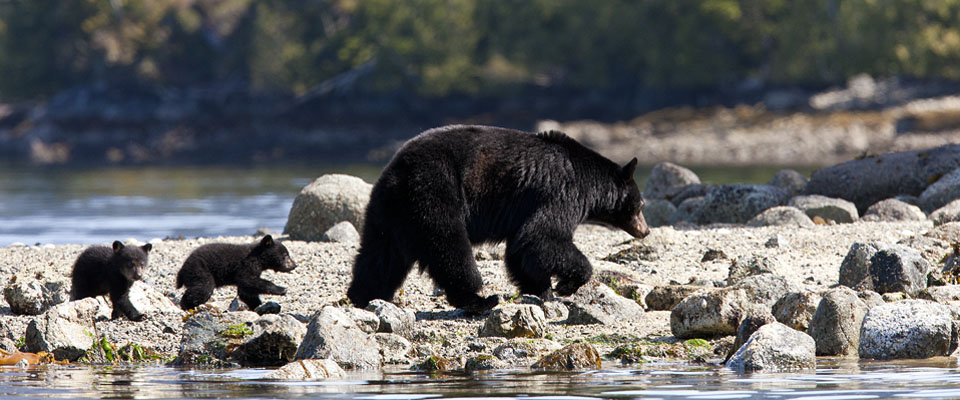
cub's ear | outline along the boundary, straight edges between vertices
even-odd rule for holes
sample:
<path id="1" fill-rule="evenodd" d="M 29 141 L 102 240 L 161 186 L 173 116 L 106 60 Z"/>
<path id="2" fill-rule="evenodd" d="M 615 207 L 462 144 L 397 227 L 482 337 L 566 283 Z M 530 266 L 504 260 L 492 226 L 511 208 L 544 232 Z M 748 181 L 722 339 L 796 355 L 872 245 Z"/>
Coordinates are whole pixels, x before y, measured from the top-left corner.
<path id="1" fill-rule="evenodd" d="M 260 241 L 259 246 L 262 247 L 266 247 L 273 246 L 274 244 L 274 240 L 271 235 L 267 235 Z"/>
<path id="2" fill-rule="evenodd" d="M 114 252 L 119 252 L 124 248 L 124 244 L 122 242 L 118 241 L 114 241 L 112 245 Z"/>
<path id="3" fill-rule="evenodd" d="M 145 253 L 149 253 L 152 249 L 152 244 L 148 243 L 141 247 Z"/>
<path id="4" fill-rule="evenodd" d="M 631 179 L 634 175 L 638 161 L 639 160 L 635 157 L 623 167 L 621 173 L 621 177 L 624 179 Z"/>

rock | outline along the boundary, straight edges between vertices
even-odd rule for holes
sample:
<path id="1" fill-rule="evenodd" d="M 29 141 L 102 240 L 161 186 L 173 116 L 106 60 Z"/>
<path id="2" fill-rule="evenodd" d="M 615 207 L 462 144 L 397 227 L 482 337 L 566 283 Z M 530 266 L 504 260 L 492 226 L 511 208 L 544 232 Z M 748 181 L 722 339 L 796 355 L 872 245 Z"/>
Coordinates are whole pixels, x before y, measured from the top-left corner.
<path id="1" fill-rule="evenodd" d="M 953 222 L 960 222 L 960 200 L 954 200 L 939 208 L 930 213 L 929 219 L 934 222 L 934 225 L 938 226 Z"/>
<path id="2" fill-rule="evenodd" d="M 655 199 L 646 201 L 642 211 L 648 226 L 652 228 L 668 225 L 671 217 L 677 211 L 677 207 L 675 206 L 669 201 L 662 199 Z"/>
<path id="3" fill-rule="evenodd" d="M 820 217 L 828 221 L 832 220 L 838 223 L 851 223 L 856 221 L 860 218 L 855 204 L 849 201 L 838 198 L 834 198 L 818 195 L 803 195 L 793 197 L 790 201 L 788 205 L 800 209 L 810 218 Z"/>
<path id="4" fill-rule="evenodd" d="M 780 205 L 787 199 L 787 194 L 783 189 L 766 185 L 722 185 L 711 187 L 704 198 L 704 204 L 693 213 L 693 222 L 700 224 L 721 223 L 745 223 L 766 209 Z"/>
<path id="5" fill-rule="evenodd" d="M 861 358 L 888 360 L 893 359 L 915 359 L 950 355 L 957 347 L 957 328 L 949 307 L 926 300 L 904 300 L 894 303 L 886 304 L 872 308 L 864 319 L 860 335 L 859 354 Z"/>
<path id="6" fill-rule="evenodd" d="M 411 362 L 408 356 L 412 348 L 412 344 L 408 340 L 401 336 L 393 333 L 375 333 L 374 338 L 379 345 L 380 352 L 385 364 L 408 364 Z"/>
<path id="7" fill-rule="evenodd" d="M 792 226 L 808 228 L 815 226 L 814 222 L 803 211 L 798 208 L 790 206 L 776 206 L 765 210 L 747 221 L 746 225 L 754 227 L 771 226 Z"/>
<path id="8" fill-rule="evenodd" d="M 777 274 L 764 272 L 759 274 L 747 276 L 737 283 L 729 287 L 731 289 L 742 289 L 746 292 L 748 301 L 752 304 L 762 305 L 768 312 L 774 304 L 787 293 L 799 291 L 799 287 Z"/>
<path id="9" fill-rule="evenodd" d="M 353 320 L 339 309 L 332 306 L 326 306 L 316 313 L 307 326 L 307 333 L 296 354 L 296 359 L 332 359 L 345 369 L 368 369 L 381 368 L 382 358 L 376 340 L 370 335 L 364 333 L 356 325 Z"/>
<path id="10" fill-rule="evenodd" d="M 670 201 L 673 205 L 678 207 L 686 200 L 692 198 L 704 197 L 711 185 L 701 184 L 690 184 L 679 186 L 672 188 L 667 191 L 665 199 Z"/>
<path id="11" fill-rule="evenodd" d="M 497 346 L 492 353 L 497 358 L 514 364 L 523 362 L 530 358 L 540 358 L 545 355 L 560 349 L 561 345 L 551 340 L 545 339 L 512 339 L 506 342 Z"/>
<path id="12" fill-rule="evenodd" d="M 130 301 L 136 310 L 144 315 L 148 315 L 156 313 L 182 314 L 183 312 L 178 306 L 162 293 L 153 287 L 141 281 L 135 281 L 131 287 L 128 294 Z"/>
<path id="13" fill-rule="evenodd" d="M 960 222 L 947 222 L 940 225 L 936 226 L 931 230 L 927 232 L 924 236 L 940 240 L 949 244 L 949 243 L 960 242 Z"/>
<path id="14" fill-rule="evenodd" d="M 669 189 L 689 184 L 696 184 L 700 183 L 699 177 L 689 169 L 677 165 L 669 162 L 661 162 L 652 169 L 644 187 L 643 195 L 644 199 L 663 199 Z"/>
<path id="15" fill-rule="evenodd" d="M 380 317 L 375 313 L 363 309 L 351 307 L 340 310 L 353 319 L 360 330 L 369 334 L 373 334 L 379 331 Z"/>
<path id="16" fill-rule="evenodd" d="M 728 276 L 726 280 L 727 285 L 733 285 L 741 281 L 747 277 L 764 273 L 776 273 L 782 269 L 781 265 L 776 259 L 760 255 L 754 255 L 742 260 L 734 260 L 731 265 L 728 271 Z"/>
<path id="17" fill-rule="evenodd" d="M 379 299 L 371 300 L 365 310 L 370 311 L 377 315 L 380 321 L 377 332 L 390 333 L 396 333 L 407 338 L 411 336 L 416 319 L 416 315 L 413 311 L 399 308 L 395 304 Z"/>
<path id="18" fill-rule="evenodd" d="M 658 286 L 653 288 L 647 295 L 645 300 L 648 310 L 655 311 L 670 311 L 686 297 L 691 294 L 704 288 L 700 286 L 686 285 L 669 285 L 667 286 Z"/>
<path id="19" fill-rule="evenodd" d="M 955 304 L 960 305 L 960 285 L 948 285 L 944 286 L 938 286 L 928 287 L 922 291 L 917 296 L 918 299 L 929 300 L 941 304 L 948 305 Z"/>
<path id="20" fill-rule="evenodd" d="M 851 356 L 856 355 L 860 340 L 860 328 L 864 317 L 868 310 L 868 306 L 857 296 L 857 292 L 847 287 L 839 287 L 825 293 L 810 322 L 808 333 L 816 342 L 816 356 Z"/>
<path id="21" fill-rule="evenodd" d="M 864 302 L 868 309 L 870 309 L 876 306 L 886 303 L 882 295 L 876 292 L 869 290 L 863 289 L 857 291 L 857 295 L 860 300 Z"/>
<path id="22" fill-rule="evenodd" d="M 874 204 L 869 207 L 860 220 L 871 222 L 885 222 L 908 221 L 923 221 L 927 219 L 926 214 L 918 207 L 894 198 L 890 198 L 881 201 Z"/>
<path id="23" fill-rule="evenodd" d="M 726 289 L 697 292 L 685 298 L 671 310 L 670 325 L 672 334 L 680 339 L 705 338 L 734 335 L 741 319 L 745 316 L 749 301 L 745 289 Z"/>
<path id="24" fill-rule="evenodd" d="M 927 274 L 931 267 L 929 263 L 915 250 L 899 245 L 879 243 L 877 242 L 853 244 L 841 264 L 839 279 L 840 284 L 851 288 L 872 290 L 881 294 L 885 293 L 901 291 L 911 296 L 915 296 L 927 286 Z"/>
<path id="25" fill-rule="evenodd" d="M 335 174 L 321 176 L 302 189 L 295 199 L 289 214 L 284 233 L 289 235 L 291 239 L 300 240 L 317 241 L 322 239 L 323 233 L 339 222 L 344 221 L 350 222 L 354 227 L 363 226 L 364 213 L 368 202 L 372 186 L 359 178 L 351 176 Z"/>
<path id="26" fill-rule="evenodd" d="M 569 316 L 569 308 L 560 301 L 550 301 L 541 303 L 541 307 L 543 310 L 545 318 L 549 321 L 562 320 L 566 320 Z"/>
<path id="27" fill-rule="evenodd" d="M 787 239 L 782 235 L 778 234 L 772 237 L 771 237 L 764 243 L 764 247 L 769 248 L 774 248 L 789 249 L 790 245 Z"/>
<path id="28" fill-rule="evenodd" d="M 924 189 L 919 198 L 919 206 L 926 211 L 931 211 L 936 210 L 959 198 L 960 198 L 960 167 L 951 171 Z"/>
<path id="29" fill-rule="evenodd" d="M 915 249 L 920 252 L 921 256 L 932 265 L 938 264 L 943 260 L 944 254 L 951 250 L 948 242 L 934 237 L 923 235 L 915 235 L 900 240 L 896 244 Z M 928 235 L 936 231 L 939 227 L 927 232 Z"/>
<path id="30" fill-rule="evenodd" d="M 330 228 L 323 233 L 320 240 L 324 242 L 342 243 L 349 244 L 358 244 L 360 241 L 360 236 L 354 225 L 347 221 L 341 221 Z"/>
<path id="31" fill-rule="evenodd" d="M 3 290 L 3 295 L 13 314 L 18 315 L 39 315 L 56 305 L 66 302 L 69 298 L 66 281 L 39 279 L 35 276 L 25 275 L 16 275 Z"/>
<path id="32" fill-rule="evenodd" d="M 279 314 L 281 310 L 281 305 L 273 301 L 269 301 L 264 303 L 259 306 L 254 310 L 258 315 Z"/>
<path id="33" fill-rule="evenodd" d="M 413 369 L 428 372 L 440 372 L 451 371 L 457 369 L 459 364 L 458 360 L 441 357 L 433 355 L 428 357 L 421 363 L 415 366 Z"/>
<path id="34" fill-rule="evenodd" d="M 489 370 L 496 370 L 508 368 L 509 364 L 493 356 L 487 355 L 479 355 L 468 359 L 465 363 L 464 368 L 467 372 L 471 372 Z"/>
<path id="35" fill-rule="evenodd" d="M 855 203 L 858 209 L 864 210 L 869 206 L 881 200 L 901 195 L 920 195 L 933 179 L 951 172 L 960 166 L 960 144 L 953 144 L 925 150 L 919 150 L 866 157 L 819 170 L 814 172 L 804 192 L 808 194 L 815 194 L 844 199 Z"/>
<path id="36" fill-rule="evenodd" d="M 815 350 L 816 346 L 813 338 L 802 332 L 794 330 L 782 324 L 775 322 L 760 327 L 743 346 L 738 349 L 726 364 L 727 367 L 739 372 L 754 371 L 774 372 L 815 368 L 816 360 Z"/>
<path id="37" fill-rule="evenodd" d="M 599 353 L 590 344 L 581 342 L 568 345 L 542 358 L 532 365 L 531 368 L 536 369 L 556 371 L 566 371 L 586 369 L 597 369 L 601 368 L 601 359 Z"/>
<path id="38" fill-rule="evenodd" d="M 505 305 L 490 312 L 484 324 L 479 330 L 478 336 L 483 337 L 530 338 L 541 338 L 545 336 L 547 331 L 546 319 L 542 309 L 534 305 Z"/>
<path id="39" fill-rule="evenodd" d="M 63 303 L 52 307 L 41 316 L 31 321 L 27 327 L 25 334 L 25 344 L 27 351 L 36 353 L 41 351 L 52 353 L 57 360 L 76 361 L 93 347 L 96 332 L 94 321 L 98 319 L 105 320 L 110 316 L 110 308 L 102 297 L 96 297 Z"/>
<path id="40" fill-rule="evenodd" d="M 692 197 L 685 200 L 678 205 L 675 213 L 671 215 L 668 221 L 670 225 L 676 225 L 680 223 L 693 223 L 695 215 L 698 211 L 705 203 L 705 197 Z"/>
<path id="41" fill-rule="evenodd" d="M 644 312 L 641 306 L 634 301 L 623 297 L 619 295 L 609 287 L 596 281 L 592 281 L 581 287 L 566 303 L 569 313 L 565 324 L 601 324 L 611 326 L 617 326 L 623 321 L 635 320 L 641 316 Z"/>
<path id="42" fill-rule="evenodd" d="M 244 366 L 279 366 L 287 364 L 293 361 L 297 351 L 306 333 L 306 327 L 294 317 L 288 314 L 282 316 L 275 314 L 268 314 L 261 317 L 251 324 L 253 333 L 231 353 L 230 357 Z"/>
<path id="43" fill-rule="evenodd" d="M 779 171 L 779 172 L 766 183 L 769 185 L 783 189 L 787 193 L 788 197 L 792 197 L 804 192 L 808 179 L 795 170 L 787 169 Z"/>
<path id="44" fill-rule="evenodd" d="M 201 311 L 190 316 L 184 323 L 179 356 L 174 362 L 175 365 L 197 365 L 219 367 L 235 365 L 231 359 L 231 350 L 245 341 L 254 334 L 253 323 L 261 317 L 250 311 L 229 312 Z"/>
<path id="45" fill-rule="evenodd" d="M 700 261 L 703 262 L 707 262 L 717 260 L 724 260 L 729 258 L 722 250 L 714 249 L 708 249 L 704 254 Z"/>
<path id="46" fill-rule="evenodd" d="M 327 359 L 310 359 L 306 360 L 300 360 L 289 363 L 278 369 L 267 373 L 262 379 L 271 380 L 308 381 L 313 381 L 342 378 L 345 376 L 345 372 L 335 361 Z"/>
<path id="47" fill-rule="evenodd" d="M 779 299 L 772 307 L 772 313 L 777 321 L 787 326 L 797 330 L 806 332 L 809 328 L 813 316 L 821 300 L 820 296 L 814 293 L 805 291 L 788 293 Z"/>
<path id="48" fill-rule="evenodd" d="M 729 360 L 737 350 L 741 348 L 758 329 L 763 326 L 772 323 L 777 322 L 775 318 L 768 313 L 758 313 L 754 314 L 751 314 L 740 321 L 734 342 L 730 349 L 727 359 L 725 362 Z"/>

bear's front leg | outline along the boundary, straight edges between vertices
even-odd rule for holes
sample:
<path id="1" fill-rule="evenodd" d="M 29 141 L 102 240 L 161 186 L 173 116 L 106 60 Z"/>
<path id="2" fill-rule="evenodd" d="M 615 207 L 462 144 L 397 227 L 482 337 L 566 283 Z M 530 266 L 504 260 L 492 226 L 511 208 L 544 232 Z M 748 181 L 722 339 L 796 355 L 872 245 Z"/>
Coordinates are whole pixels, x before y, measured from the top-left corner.
<path id="1" fill-rule="evenodd" d="M 262 302 L 259 296 L 259 292 L 255 289 L 247 287 L 242 287 L 238 286 L 238 296 L 240 300 L 244 302 L 251 311 L 254 310 L 262 304 Z"/>
<path id="2" fill-rule="evenodd" d="M 552 300 L 551 277 L 555 275 L 558 279 L 555 291 L 559 296 L 568 296 L 572 294 L 590 279 L 592 275 L 592 267 L 588 260 L 573 243 L 572 238 L 567 235 L 548 235 L 528 242 L 512 241 L 507 243 L 506 263 L 511 276 L 520 289 L 522 293 L 540 296 L 544 300 Z"/>
<path id="3" fill-rule="evenodd" d="M 130 321 L 141 321 L 144 315 L 137 311 L 130 301 L 129 298 L 129 287 L 111 290 L 110 295 L 111 301 L 113 304 L 112 319 L 116 319 L 123 315 L 125 315 Z"/>

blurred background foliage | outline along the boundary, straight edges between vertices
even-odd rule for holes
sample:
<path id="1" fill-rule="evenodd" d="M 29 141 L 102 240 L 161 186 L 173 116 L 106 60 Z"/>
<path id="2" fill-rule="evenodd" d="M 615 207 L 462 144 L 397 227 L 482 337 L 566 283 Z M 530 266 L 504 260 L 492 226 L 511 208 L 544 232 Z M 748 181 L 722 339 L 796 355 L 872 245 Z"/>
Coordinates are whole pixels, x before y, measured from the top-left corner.
<path id="1" fill-rule="evenodd" d="M 244 85 L 255 91 L 305 95 L 335 78 L 357 71 L 368 71 L 355 89 L 366 92 L 407 92 L 426 97 L 506 95 L 532 87 L 598 88 L 602 89 L 796 86 L 819 87 L 841 83 L 854 74 L 960 80 L 960 0 L 473 0 L 261 0 L 0 0 L 0 95 L 0 101 L 42 99 L 73 85 L 107 81 L 182 87 L 217 85 Z"/>

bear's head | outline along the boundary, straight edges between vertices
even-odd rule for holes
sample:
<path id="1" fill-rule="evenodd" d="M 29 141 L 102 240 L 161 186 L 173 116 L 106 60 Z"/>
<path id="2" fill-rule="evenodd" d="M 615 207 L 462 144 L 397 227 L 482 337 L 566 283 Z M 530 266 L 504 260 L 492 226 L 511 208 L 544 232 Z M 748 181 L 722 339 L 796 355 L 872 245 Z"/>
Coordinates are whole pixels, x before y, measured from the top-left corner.
<path id="1" fill-rule="evenodd" d="M 642 212 L 644 202 L 634 178 L 635 170 L 638 162 L 637 158 L 633 158 L 631 161 L 617 171 L 614 178 L 614 186 L 613 193 L 607 193 L 610 200 L 604 209 L 591 215 L 591 219 L 623 230 L 636 238 L 643 238 L 650 232 Z"/>
<path id="2" fill-rule="evenodd" d="M 280 272 L 289 272 L 295 269 L 297 266 L 290 256 L 288 250 L 280 243 L 274 240 L 271 235 L 266 235 L 256 246 L 251 254 L 260 261 L 260 265 L 265 269 L 271 269 Z"/>
<path id="3" fill-rule="evenodd" d="M 148 252 L 152 249 L 152 245 L 148 243 L 142 246 L 125 246 L 121 241 L 115 241 L 112 246 L 114 253 L 112 261 L 121 274 L 129 281 L 134 281 L 141 280 L 143 276 L 143 271 L 148 262 Z"/>

